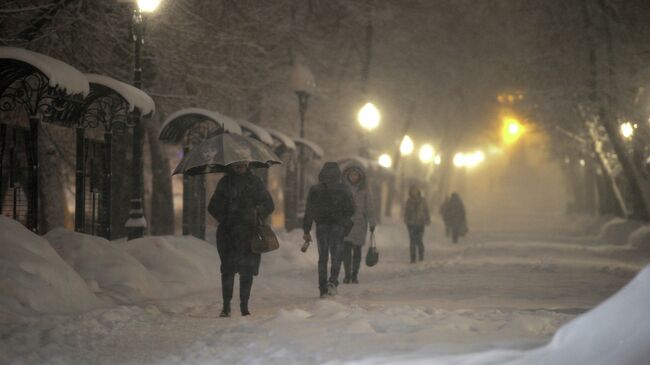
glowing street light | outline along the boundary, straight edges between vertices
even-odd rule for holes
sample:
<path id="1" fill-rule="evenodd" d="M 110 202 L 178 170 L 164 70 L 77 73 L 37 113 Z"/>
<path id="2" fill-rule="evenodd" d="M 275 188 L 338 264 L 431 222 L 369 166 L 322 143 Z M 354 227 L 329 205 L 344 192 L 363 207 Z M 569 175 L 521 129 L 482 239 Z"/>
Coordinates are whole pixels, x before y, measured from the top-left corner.
<path id="1" fill-rule="evenodd" d="M 148 13 L 153 12 L 157 9 L 160 4 L 161 0 L 139 0 L 137 1 L 139 9 L 142 12 Z"/>
<path id="2" fill-rule="evenodd" d="M 413 152 L 414 148 L 414 143 L 412 139 L 407 135 L 405 135 L 402 140 L 400 146 L 400 152 L 403 156 L 407 156 L 411 154 Z"/>
<path id="3" fill-rule="evenodd" d="M 620 132 L 623 137 L 627 139 L 631 139 L 633 137 L 634 133 L 634 129 L 633 125 L 629 122 L 626 122 L 620 125 Z"/>
<path id="4" fill-rule="evenodd" d="M 458 153 L 454 156 L 453 160 L 453 164 L 457 167 L 464 167 L 465 165 L 465 155 L 462 153 Z"/>
<path id="5" fill-rule="evenodd" d="M 454 157 L 453 162 L 455 166 L 460 168 L 463 167 L 473 168 L 481 164 L 485 159 L 485 153 L 479 150 L 472 153 L 457 153 Z"/>
<path id="6" fill-rule="evenodd" d="M 434 159 L 434 162 L 436 165 L 440 165 L 442 161 L 441 158 L 440 154 L 436 155 Z"/>
<path id="7" fill-rule="evenodd" d="M 384 153 L 385 154 L 380 155 L 379 159 L 378 160 L 379 165 L 385 168 L 391 168 L 392 166 L 392 159 L 389 155 Z"/>
<path id="8" fill-rule="evenodd" d="M 509 145 L 514 143 L 521 137 L 524 132 L 524 127 L 517 119 L 510 117 L 504 119 L 503 123 L 502 134 L 502 138 L 505 144 Z"/>
<path id="9" fill-rule="evenodd" d="M 371 103 L 369 102 L 362 107 L 358 113 L 357 118 L 360 125 L 366 130 L 370 131 L 376 128 L 379 124 L 381 117 L 379 110 Z"/>
<path id="10" fill-rule="evenodd" d="M 434 157 L 434 152 L 433 147 L 429 144 L 425 144 L 420 147 L 419 152 L 419 157 L 422 163 L 428 163 L 432 161 Z"/>

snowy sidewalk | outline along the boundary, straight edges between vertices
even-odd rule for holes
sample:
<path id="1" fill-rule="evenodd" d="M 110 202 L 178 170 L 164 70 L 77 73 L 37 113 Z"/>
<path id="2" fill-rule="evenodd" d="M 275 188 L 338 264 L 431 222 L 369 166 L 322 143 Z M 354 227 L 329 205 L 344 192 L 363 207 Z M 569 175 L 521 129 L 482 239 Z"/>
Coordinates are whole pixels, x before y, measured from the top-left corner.
<path id="1" fill-rule="evenodd" d="M 409 264 L 405 230 L 399 225 L 378 226 L 378 242 L 381 254 L 379 265 L 373 268 L 362 267 L 359 285 L 340 285 L 338 296 L 330 300 L 319 300 L 316 285 L 316 253 L 313 246 L 306 254 L 299 253 L 300 233 L 282 234 L 282 249 L 263 257 L 261 274 L 254 283 L 251 306 L 252 317 L 217 318 L 221 306 L 219 289 L 168 300 L 151 300 L 138 304 L 97 309 L 80 315 L 0 316 L 0 363 L 29 364 L 337 364 L 409 363 L 446 364 L 497 364 L 526 357 L 522 351 L 545 344 L 560 326 L 606 299 L 628 282 L 649 259 L 635 250 L 624 247 L 496 240 L 452 245 L 437 237 L 427 237 L 424 263 Z M 492 349 L 502 349 L 477 355 L 447 356 L 477 352 Z"/>

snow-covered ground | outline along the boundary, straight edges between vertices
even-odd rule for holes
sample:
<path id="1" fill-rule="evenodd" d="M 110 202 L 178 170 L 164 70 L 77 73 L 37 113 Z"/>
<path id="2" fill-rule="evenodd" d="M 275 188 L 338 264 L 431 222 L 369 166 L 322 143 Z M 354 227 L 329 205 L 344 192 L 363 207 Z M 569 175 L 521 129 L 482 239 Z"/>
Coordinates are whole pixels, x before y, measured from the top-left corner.
<path id="1" fill-rule="evenodd" d="M 325 300 L 318 299 L 315 248 L 311 247 L 306 254 L 299 251 L 301 232 L 281 233 L 281 250 L 263 256 L 261 275 L 255 279 L 251 302 L 252 317 L 217 318 L 221 305 L 216 249 L 209 243 L 191 238 L 151 237 L 120 244 L 57 229 L 40 239 L 8 219 L 0 218 L 0 363 L 19 364 L 493 364 L 648 364 L 650 360 L 650 323 L 645 310 L 650 299 L 650 268 L 621 290 L 650 260 L 648 245 L 609 245 L 567 238 L 542 239 L 504 232 L 472 232 L 470 239 L 455 246 L 446 241 L 437 228 L 427 234 L 425 261 L 410 265 L 405 229 L 399 224 L 386 223 L 377 228 L 380 263 L 374 268 L 361 267 L 360 284 L 340 285 L 338 296 Z"/>

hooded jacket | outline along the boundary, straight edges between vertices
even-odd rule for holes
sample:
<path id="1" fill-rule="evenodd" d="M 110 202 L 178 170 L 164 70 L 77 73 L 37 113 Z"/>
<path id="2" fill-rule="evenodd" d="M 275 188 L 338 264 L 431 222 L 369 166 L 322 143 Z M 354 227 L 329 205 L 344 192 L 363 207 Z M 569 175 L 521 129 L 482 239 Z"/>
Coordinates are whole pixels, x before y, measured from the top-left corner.
<path id="1" fill-rule="evenodd" d="M 326 162 L 320 172 L 318 177 L 320 182 L 311 187 L 308 194 L 305 213 L 303 223 L 303 229 L 305 234 L 310 233 L 313 222 L 320 224 L 328 224 L 345 226 L 349 221 L 355 210 L 352 194 L 346 184 L 341 182 L 341 172 L 337 162 Z"/>
<path id="2" fill-rule="evenodd" d="M 368 226 L 372 227 L 376 225 L 376 219 L 372 196 L 369 190 L 366 174 L 362 167 L 355 164 L 346 168 L 343 173 L 343 180 L 350 188 L 353 198 L 355 206 L 355 212 L 352 218 L 354 224 L 350 233 L 346 236 L 345 240 L 357 246 L 364 246 L 367 236 Z M 356 185 L 352 185 L 349 180 L 349 175 L 352 171 L 356 171 L 359 175 L 360 179 Z"/>

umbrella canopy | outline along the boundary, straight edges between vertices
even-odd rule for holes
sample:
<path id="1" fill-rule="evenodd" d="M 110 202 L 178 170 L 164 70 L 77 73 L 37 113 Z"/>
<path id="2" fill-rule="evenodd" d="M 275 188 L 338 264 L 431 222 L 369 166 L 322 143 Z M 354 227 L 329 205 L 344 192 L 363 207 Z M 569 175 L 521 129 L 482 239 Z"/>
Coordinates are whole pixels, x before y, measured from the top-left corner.
<path id="1" fill-rule="evenodd" d="M 195 175 L 227 171 L 227 166 L 234 163 L 246 161 L 250 162 L 250 166 L 256 168 L 267 168 L 274 164 L 281 164 L 280 159 L 271 149 L 261 142 L 248 137 L 227 133 L 209 138 L 202 142 L 185 155 L 182 160 L 174 170 L 173 174 Z"/>

